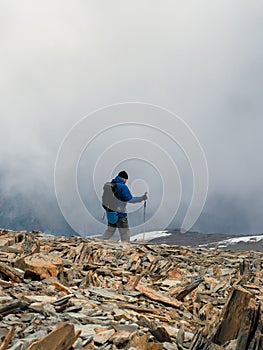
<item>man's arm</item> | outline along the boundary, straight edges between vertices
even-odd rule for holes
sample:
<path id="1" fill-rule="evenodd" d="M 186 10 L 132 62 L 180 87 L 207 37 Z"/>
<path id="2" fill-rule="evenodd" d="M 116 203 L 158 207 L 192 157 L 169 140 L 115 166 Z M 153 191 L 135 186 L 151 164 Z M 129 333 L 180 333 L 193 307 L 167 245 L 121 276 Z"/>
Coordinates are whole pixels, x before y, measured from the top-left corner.
<path id="1" fill-rule="evenodd" d="M 137 203 L 142 202 L 142 201 L 147 199 L 147 195 L 145 194 L 141 196 L 136 196 L 138 197 L 132 196 L 132 195 L 128 187 L 127 186 L 123 186 L 122 191 L 122 195 L 123 201 L 131 203 Z"/>
<path id="2" fill-rule="evenodd" d="M 143 201 L 147 200 L 147 193 L 145 193 L 145 194 L 141 196 L 133 197 L 132 198 L 129 202 L 130 203 L 139 203 Z"/>
<path id="3" fill-rule="evenodd" d="M 142 199 L 143 196 L 140 196 L 136 197 L 132 197 L 132 199 L 127 202 L 131 203 L 138 203 L 143 201 L 143 197 Z"/>
<path id="4" fill-rule="evenodd" d="M 126 185 L 122 185 L 124 186 L 121 186 L 121 201 L 126 202 L 130 202 L 128 201 L 132 200 L 133 197 L 129 189 Z"/>

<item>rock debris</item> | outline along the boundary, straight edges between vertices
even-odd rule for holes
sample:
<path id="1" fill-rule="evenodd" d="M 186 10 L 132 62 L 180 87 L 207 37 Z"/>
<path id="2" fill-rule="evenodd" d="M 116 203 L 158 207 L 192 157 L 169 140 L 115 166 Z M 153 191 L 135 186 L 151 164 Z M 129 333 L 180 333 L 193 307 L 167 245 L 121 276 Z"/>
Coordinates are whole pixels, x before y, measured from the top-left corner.
<path id="1" fill-rule="evenodd" d="M 263 350 L 263 313 L 262 309 L 263 291 L 263 253 L 255 251 L 225 251 L 147 243 L 119 243 L 79 237 L 61 237 L 35 232 L 0 230 L 0 350 L 51 350 L 88 349 L 171 350 Z"/>

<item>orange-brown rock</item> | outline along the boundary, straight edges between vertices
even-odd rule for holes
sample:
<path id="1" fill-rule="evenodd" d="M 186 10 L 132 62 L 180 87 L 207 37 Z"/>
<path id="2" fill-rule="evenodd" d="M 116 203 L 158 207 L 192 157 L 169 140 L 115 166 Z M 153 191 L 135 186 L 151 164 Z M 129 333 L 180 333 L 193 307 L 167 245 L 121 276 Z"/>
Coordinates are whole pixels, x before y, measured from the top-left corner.
<path id="1" fill-rule="evenodd" d="M 25 271 L 25 274 L 30 276 L 35 275 L 33 276 L 38 276 L 42 279 L 52 277 L 56 277 L 62 269 L 63 265 L 62 259 L 58 255 L 50 253 L 51 254 L 46 255 L 42 253 L 37 253 L 32 255 L 24 257 L 16 262 L 16 266 Z"/>
<path id="2" fill-rule="evenodd" d="M 56 326 L 54 330 L 44 337 L 32 343 L 28 348 L 28 350 L 66 350 L 70 349 L 79 336 L 81 332 L 80 331 L 76 332 L 75 333 L 74 326 L 74 325 L 63 322 Z"/>

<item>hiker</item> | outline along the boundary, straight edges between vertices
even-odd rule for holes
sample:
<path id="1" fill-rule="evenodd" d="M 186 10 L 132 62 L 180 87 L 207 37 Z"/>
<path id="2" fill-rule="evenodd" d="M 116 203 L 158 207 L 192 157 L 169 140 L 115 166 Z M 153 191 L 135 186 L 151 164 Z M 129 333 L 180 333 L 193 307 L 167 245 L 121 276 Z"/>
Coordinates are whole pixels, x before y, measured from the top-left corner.
<path id="1" fill-rule="evenodd" d="M 130 233 L 127 216 L 126 209 L 127 202 L 130 203 L 138 203 L 147 200 L 147 194 L 137 197 L 133 197 L 129 189 L 126 184 L 128 179 L 128 175 L 125 171 L 121 171 L 111 182 L 104 185 L 104 192 L 102 200 L 104 209 L 106 210 L 106 214 L 108 222 L 108 226 L 103 235 L 102 239 L 108 240 L 113 236 L 117 227 L 120 234 L 121 241 L 130 242 Z M 112 201 L 109 205 L 110 200 L 104 199 L 106 191 L 108 191 L 108 197 L 111 197 Z"/>

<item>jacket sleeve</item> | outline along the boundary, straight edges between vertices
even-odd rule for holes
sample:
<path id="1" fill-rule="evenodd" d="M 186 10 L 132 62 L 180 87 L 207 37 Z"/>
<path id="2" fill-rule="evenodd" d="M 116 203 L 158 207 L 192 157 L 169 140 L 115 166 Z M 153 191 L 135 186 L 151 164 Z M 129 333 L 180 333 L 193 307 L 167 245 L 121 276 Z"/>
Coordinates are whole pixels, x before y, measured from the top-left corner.
<path id="1" fill-rule="evenodd" d="M 128 202 L 133 198 L 131 193 L 129 189 L 126 185 L 122 185 L 124 186 L 121 186 L 121 201 L 126 202 Z"/>
<path id="2" fill-rule="evenodd" d="M 138 203 L 143 201 L 141 200 L 143 200 L 141 196 L 137 197 L 132 197 L 131 201 L 130 199 L 129 202 L 130 203 Z"/>
<path id="3" fill-rule="evenodd" d="M 141 196 L 139 197 L 133 197 L 129 189 L 125 184 L 122 188 L 122 198 L 121 200 L 125 202 L 133 203 L 137 203 L 142 201 L 142 197 Z"/>

